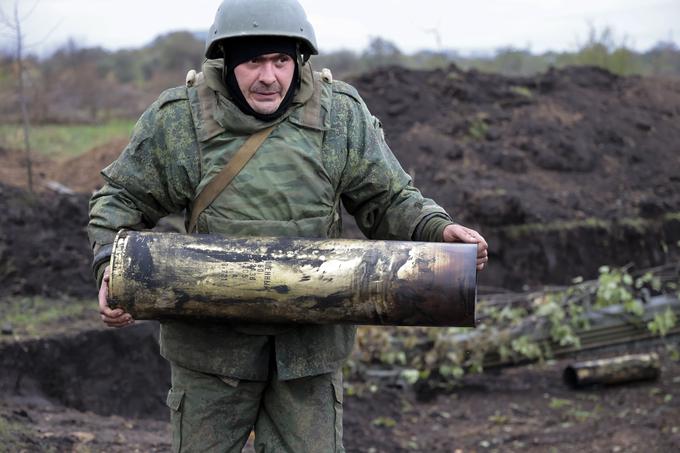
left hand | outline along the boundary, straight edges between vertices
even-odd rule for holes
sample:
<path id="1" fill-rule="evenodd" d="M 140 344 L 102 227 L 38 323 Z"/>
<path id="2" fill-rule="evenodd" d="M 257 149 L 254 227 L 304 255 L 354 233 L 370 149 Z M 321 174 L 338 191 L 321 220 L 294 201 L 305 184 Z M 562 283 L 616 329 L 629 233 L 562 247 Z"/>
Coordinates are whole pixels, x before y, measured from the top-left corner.
<path id="1" fill-rule="evenodd" d="M 452 224 L 444 228 L 443 237 L 444 242 L 452 242 L 475 243 L 478 245 L 477 250 L 477 270 L 482 271 L 488 261 L 488 245 L 484 238 L 476 231 L 458 224 Z"/>
<path id="2" fill-rule="evenodd" d="M 120 308 L 112 309 L 109 305 L 108 298 L 110 275 L 110 266 L 107 265 L 105 269 L 99 292 L 98 298 L 101 320 L 109 327 L 114 327 L 118 328 L 127 326 L 133 324 L 134 320 L 130 315 Z"/>

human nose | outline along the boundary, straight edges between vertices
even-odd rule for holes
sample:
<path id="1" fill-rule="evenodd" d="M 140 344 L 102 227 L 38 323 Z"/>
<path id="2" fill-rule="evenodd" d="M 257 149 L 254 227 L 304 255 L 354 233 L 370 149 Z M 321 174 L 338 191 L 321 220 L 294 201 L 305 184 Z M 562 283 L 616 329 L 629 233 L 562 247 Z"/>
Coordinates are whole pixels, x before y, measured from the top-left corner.
<path id="1" fill-rule="evenodd" d="M 270 62 L 266 62 L 261 66 L 260 75 L 260 81 L 265 84 L 269 85 L 273 84 L 276 80 L 275 72 L 274 69 L 274 65 Z"/>

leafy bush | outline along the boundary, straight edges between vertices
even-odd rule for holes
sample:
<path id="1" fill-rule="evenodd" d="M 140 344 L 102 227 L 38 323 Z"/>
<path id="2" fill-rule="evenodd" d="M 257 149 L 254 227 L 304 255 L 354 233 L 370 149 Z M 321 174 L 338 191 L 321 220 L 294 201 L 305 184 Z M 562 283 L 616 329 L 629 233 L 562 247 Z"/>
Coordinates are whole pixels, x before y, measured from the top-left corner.
<path id="1" fill-rule="evenodd" d="M 662 275 L 663 267 L 634 277 L 626 268 L 614 268 L 602 266 L 598 280 L 588 281 L 578 278 L 573 286 L 524 295 L 507 302 L 483 300 L 478 302 L 478 326 L 474 331 L 468 328 L 380 327 L 361 327 L 358 336 L 359 347 L 352 363 L 354 371 L 369 363 L 401 369 L 400 377 L 410 384 L 419 380 L 435 378 L 443 382 L 454 383 L 467 373 L 481 372 L 488 364 L 544 360 L 554 357 L 553 348 L 572 350 L 581 348 L 580 334 L 590 329 L 589 316 L 591 312 L 613 306 L 621 306 L 631 321 L 646 327 L 653 335 L 664 336 L 678 324 L 676 314 L 669 308 L 664 312 L 656 313 L 650 321 L 642 323 L 644 312 L 643 300 L 660 293 L 672 294 L 677 290 L 680 277 L 675 269 Z M 547 332 L 547 337 L 537 336 L 537 332 Z"/>

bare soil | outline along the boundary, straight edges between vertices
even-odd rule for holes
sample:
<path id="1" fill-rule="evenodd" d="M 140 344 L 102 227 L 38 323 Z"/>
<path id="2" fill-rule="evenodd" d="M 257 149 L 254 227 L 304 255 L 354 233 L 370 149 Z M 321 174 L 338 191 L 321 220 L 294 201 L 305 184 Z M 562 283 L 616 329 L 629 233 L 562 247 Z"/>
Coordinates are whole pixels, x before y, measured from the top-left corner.
<path id="1" fill-rule="evenodd" d="M 634 77 L 620 77 L 595 67 L 573 67 L 520 79 L 474 71 L 464 72 L 453 66 L 443 70 L 421 71 L 387 68 L 360 77 L 354 82 L 374 115 L 382 120 L 389 145 L 422 192 L 444 206 L 457 222 L 478 228 L 489 239 L 491 264 L 480 278 L 481 286 L 521 289 L 523 285 L 566 284 L 574 277 L 595 278 L 600 264 L 654 266 L 680 255 L 680 122 L 680 81 Z"/>
<path id="2" fill-rule="evenodd" d="M 491 243 L 491 266 L 479 281 L 483 287 L 517 288 L 567 282 L 575 276 L 593 277 L 601 264 L 626 264 L 641 267 L 677 260 L 680 254 L 680 81 L 619 77 L 595 68 L 570 68 L 521 79 L 451 69 L 421 72 L 388 67 L 353 81 L 374 113 L 382 120 L 390 146 L 425 194 L 439 201 L 461 222 L 479 228 Z M 88 195 L 102 184 L 98 171 L 114 159 L 126 144 L 119 140 L 65 163 L 34 156 L 37 195 L 26 193 L 24 159 L 19 151 L 0 149 L 0 321 L 4 333 L 0 338 L 0 451 L 169 451 L 169 431 L 164 400 L 169 380 L 167 365 L 158 357 L 155 324 L 146 322 L 118 332 L 97 327 L 96 294 L 90 271 L 91 256 L 85 231 Z M 469 376 L 454 388 L 411 387 L 395 379 L 374 379 L 360 373 L 348 378 L 345 408 L 345 443 L 348 451 L 568 451 L 678 451 L 680 447 L 680 368 L 677 336 L 661 344 L 631 346 L 616 350 L 592 353 L 583 358 L 625 352 L 632 348 L 657 349 L 664 367 L 658 381 L 574 391 L 561 382 L 565 361 L 513 368 Z M 75 299 L 91 298 L 93 310 L 43 326 L 37 336 L 6 324 L 5 317 L 17 297 L 41 297 L 59 309 Z M 46 187 L 53 180 L 76 191 L 73 195 L 60 194 Z"/>
<path id="3" fill-rule="evenodd" d="M 94 148 L 84 155 L 75 157 L 69 159 L 53 160 L 35 151 L 31 154 L 34 190 L 39 193 L 50 191 L 48 183 L 56 182 L 77 193 L 89 194 L 96 190 L 104 184 L 99 172 L 116 159 L 127 143 L 127 139 L 122 138 Z M 24 151 L 4 149 L 0 147 L 0 183 L 24 189 L 28 188 L 28 181 L 26 165 L 26 157 Z"/>
<path id="4" fill-rule="evenodd" d="M 628 353 L 656 349 L 664 363 L 659 380 L 574 391 L 562 381 L 562 372 L 568 361 L 504 369 L 465 377 L 458 386 L 448 388 L 410 387 L 396 379 L 365 379 L 359 374 L 346 381 L 345 411 L 345 447 L 352 452 L 465 451 L 490 451 L 543 452 L 620 451 L 671 452 L 680 448 L 680 363 L 669 356 L 669 345 L 679 346 L 677 338 L 662 346 L 628 347 Z M 168 416 L 163 402 L 169 383 L 168 366 L 158 355 L 156 339 L 157 326 L 149 322 L 119 331 L 97 330 L 19 342 L 4 342 L 0 348 L 0 391 L 0 434 L 8 451 L 59 451 L 144 452 L 169 451 L 170 443 Z M 605 356 L 627 352 L 618 348 L 598 355 Z"/>
<path id="5" fill-rule="evenodd" d="M 612 219 L 655 216 L 663 213 L 680 211 L 680 81 L 618 76 L 596 67 L 575 67 L 552 71 L 529 78 L 513 78 L 473 71 L 464 72 L 452 65 L 447 69 L 432 71 L 408 71 L 397 68 L 387 68 L 360 77 L 354 83 L 366 101 L 372 113 L 382 120 L 388 142 L 404 167 L 410 172 L 423 192 L 445 206 L 462 222 L 487 227 L 591 218 Z"/>

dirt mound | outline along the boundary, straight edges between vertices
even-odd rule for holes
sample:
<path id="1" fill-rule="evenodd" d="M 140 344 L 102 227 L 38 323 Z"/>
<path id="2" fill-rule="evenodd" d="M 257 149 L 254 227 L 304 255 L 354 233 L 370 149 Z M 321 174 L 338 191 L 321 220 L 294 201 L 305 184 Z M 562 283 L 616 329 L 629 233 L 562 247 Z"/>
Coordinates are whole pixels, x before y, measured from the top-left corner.
<path id="1" fill-rule="evenodd" d="M 61 195 L 50 193 L 32 196 L 23 190 L 0 184 L 0 211 L 3 217 L 0 223 L 0 297 L 10 295 L 42 295 L 52 297 L 67 295 L 78 297 L 94 297 L 96 293 L 90 264 L 92 257 L 85 229 L 88 219 L 88 197 L 84 195 Z"/>
<path id="2" fill-rule="evenodd" d="M 104 182 L 99 173 L 102 169 L 115 160 L 127 144 L 127 139 L 121 138 L 94 148 L 83 155 L 64 160 L 58 160 L 52 159 L 34 150 L 31 154 L 34 190 L 40 194 L 50 190 L 50 183 L 56 182 L 76 193 L 91 193 L 101 187 Z M 28 185 L 27 179 L 26 158 L 24 151 L 0 148 L 0 182 L 12 186 L 27 189 Z"/>
<path id="3" fill-rule="evenodd" d="M 25 395 L 39 396 L 82 411 L 88 410 L 107 415 L 115 414 L 130 417 L 166 418 L 168 413 L 163 403 L 171 382 L 168 363 L 158 354 L 158 324 L 153 322 L 141 322 L 131 328 L 123 330 L 90 330 L 67 336 L 61 336 L 0 345 L 0 367 L 3 371 L 0 386 L 3 390 Z"/>
<path id="4" fill-rule="evenodd" d="M 488 227 L 590 218 L 615 219 L 634 217 L 651 217 L 680 209 L 680 81 L 621 77 L 595 67 L 573 67 L 526 78 L 515 78 L 472 71 L 464 72 L 452 65 L 448 69 L 421 71 L 392 67 L 359 77 L 354 82 L 374 115 L 381 119 L 391 148 L 425 194 L 439 201 L 461 222 Z"/>
<path id="5" fill-rule="evenodd" d="M 26 154 L 22 151 L 8 149 L 0 147 L 0 182 L 12 186 L 28 189 L 28 179 L 26 165 Z M 47 179 L 47 173 L 54 164 L 53 160 L 38 153 L 33 152 L 31 156 L 32 168 L 34 187 L 39 188 L 45 188 L 44 184 Z"/>
<path id="6" fill-rule="evenodd" d="M 127 139 L 122 138 L 94 148 L 88 152 L 80 156 L 58 163 L 52 171 L 48 172 L 50 178 L 65 185 L 75 191 L 83 193 L 90 193 L 96 190 L 102 186 L 104 182 L 99 173 L 104 168 L 116 159 L 127 144 Z"/>

